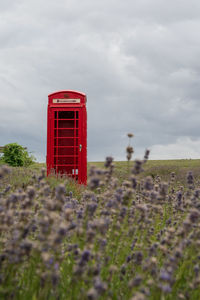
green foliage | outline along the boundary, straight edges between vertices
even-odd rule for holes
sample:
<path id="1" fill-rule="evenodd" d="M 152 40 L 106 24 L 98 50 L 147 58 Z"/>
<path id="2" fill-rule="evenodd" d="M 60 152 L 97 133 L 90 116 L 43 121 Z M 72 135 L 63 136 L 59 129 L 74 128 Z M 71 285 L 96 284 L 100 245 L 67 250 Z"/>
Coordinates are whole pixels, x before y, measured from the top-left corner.
<path id="1" fill-rule="evenodd" d="M 35 158 L 32 155 L 30 156 L 27 150 L 23 147 L 20 145 L 16 143 L 11 143 L 6 145 L 5 146 L 3 152 L 3 156 L 2 158 L 3 162 L 11 166 L 15 167 L 24 166 L 26 167 L 30 165 L 34 162 Z"/>

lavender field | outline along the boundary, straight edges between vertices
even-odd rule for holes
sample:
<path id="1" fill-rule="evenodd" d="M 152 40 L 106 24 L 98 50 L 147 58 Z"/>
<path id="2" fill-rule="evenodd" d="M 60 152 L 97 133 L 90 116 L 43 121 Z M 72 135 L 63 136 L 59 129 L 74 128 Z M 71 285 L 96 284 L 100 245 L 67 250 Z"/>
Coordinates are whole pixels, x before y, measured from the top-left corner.
<path id="1" fill-rule="evenodd" d="M 67 178 L 58 178 L 54 176 L 46 177 L 46 172 L 38 163 L 28 168 L 12 168 L 0 165 L 0 299 L 42 299 L 129 299 L 136 300 L 153 299 L 200 299 L 200 164 L 200 160 L 160 161 L 147 161 L 148 152 L 142 160 L 114 163 L 111 157 L 106 158 L 105 163 L 96 163 L 89 167 L 88 186 L 84 187 L 79 185 Z"/>

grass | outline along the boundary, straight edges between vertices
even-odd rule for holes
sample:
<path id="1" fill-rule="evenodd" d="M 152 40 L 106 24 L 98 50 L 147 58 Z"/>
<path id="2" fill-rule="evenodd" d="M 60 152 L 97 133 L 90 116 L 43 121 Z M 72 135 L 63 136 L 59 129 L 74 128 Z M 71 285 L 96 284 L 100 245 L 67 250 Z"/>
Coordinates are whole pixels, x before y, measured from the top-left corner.
<path id="1" fill-rule="evenodd" d="M 137 175 L 134 174 L 134 163 L 130 163 L 130 170 L 126 162 L 115 162 L 114 172 L 112 172 L 112 164 L 106 168 L 102 162 L 88 163 L 88 170 L 91 165 L 95 165 L 94 174 L 88 177 L 88 187 L 83 187 L 65 177 L 53 176 L 45 177 L 44 164 L 36 164 L 26 168 L 12 168 L 8 174 L 0 169 L 1 178 L 0 185 L 1 198 L 0 207 L 0 299 L 40 300 L 47 299 L 124 299 L 141 300 L 150 299 L 154 300 L 199 299 L 200 289 L 200 257 L 197 249 L 200 244 L 200 186 L 199 182 L 200 160 L 173 160 L 169 161 L 149 161 L 143 164 L 144 171 Z M 189 170 L 193 172 L 194 178 L 190 184 L 186 181 Z M 175 180 L 172 180 L 171 172 L 175 172 Z M 136 179 L 137 185 L 133 185 Z"/>
<path id="2" fill-rule="evenodd" d="M 140 174 L 139 178 L 145 178 L 146 176 L 150 176 L 154 178 L 159 175 L 163 181 L 170 181 L 170 175 L 173 171 L 176 176 L 176 181 L 181 183 L 185 185 L 187 173 L 191 170 L 198 181 L 200 174 L 200 159 L 181 159 L 179 160 L 148 160 L 144 167 L 144 171 Z M 12 187 L 12 191 L 19 187 L 26 187 L 32 184 L 34 174 L 39 175 L 42 168 L 45 168 L 45 163 L 35 163 L 27 168 L 21 167 L 13 168 L 12 171 L 6 179 Z M 128 166 L 127 161 L 118 161 L 114 163 L 115 167 L 114 172 L 114 176 L 119 179 L 120 183 L 124 180 L 129 179 L 130 173 Z M 48 177 L 48 182 L 50 183 L 51 187 L 55 187 L 57 184 L 65 181 L 65 179 L 53 176 Z M 104 162 L 88 162 L 88 170 L 93 165 L 99 168 L 104 168 Z M 70 187 L 75 191 L 79 186 L 75 184 L 73 189 L 71 186 L 74 182 L 72 180 Z M 134 162 L 130 162 L 130 168 L 133 163 Z"/>
<path id="3" fill-rule="evenodd" d="M 186 176 L 189 171 L 192 171 L 195 177 L 198 178 L 200 175 L 200 159 L 182 159 L 178 160 L 149 160 L 144 166 L 144 172 L 140 173 L 140 178 L 143 178 L 147 176 L 151 176 L 154 178 L 159 175 L 164 182 L 170 180 L 170 176 L 173 171 L 176 176 L 176 180 L 180 182 L 181 184 L 185 184 L 186 180 Z M 114 175 L 121 181 L 129 178 L 130 172 L 128 166 L 127 161 L 114 161 L 115 168 Z M 98 167 L 103 168 L 105 162 L 93 162 L 88 164 L 88 168 L 89 166 L 94 165 Z M 130 162 L 130 166 L 134 163 Z"/>

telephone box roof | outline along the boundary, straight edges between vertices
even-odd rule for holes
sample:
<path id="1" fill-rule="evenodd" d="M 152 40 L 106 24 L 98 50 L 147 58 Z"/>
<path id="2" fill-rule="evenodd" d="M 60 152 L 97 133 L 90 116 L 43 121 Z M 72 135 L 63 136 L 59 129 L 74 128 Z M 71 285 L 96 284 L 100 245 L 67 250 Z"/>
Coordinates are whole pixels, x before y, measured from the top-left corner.
<path id="1" fill-rule="evenodd" d="M 49 94 L 48 97 L 55 95 L 59 93 L 69 93 L 69 92 L 78 94 L 86 97 L 86 94 L 83 93 L 78 91 L 70 90 L 63 90 L 59 91 Z"/>

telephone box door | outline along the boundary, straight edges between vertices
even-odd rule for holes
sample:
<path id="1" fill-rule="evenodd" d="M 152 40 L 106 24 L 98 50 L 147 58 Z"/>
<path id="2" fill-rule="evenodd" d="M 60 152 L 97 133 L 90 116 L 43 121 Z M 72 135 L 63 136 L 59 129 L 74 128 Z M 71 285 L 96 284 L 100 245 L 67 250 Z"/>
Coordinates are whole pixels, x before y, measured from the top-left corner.
<path id="1" fill-rule="evenodd" d="M 54 153 L 52 156 L 52 160 L 51 164 L 56 172 L 60 174 L 66 174 L 78 180 L 80 170 L 81 156 L 82 147 L 81 140 L 81 132 L 80 128 L 81 120 L 81 113 L 80 109 L 76 109 L 70 108 L 72 109 L 61 108 L 57 109 L 54 108 L 52 112 L 53 116 L 51 120 L 52 120 L 51 128 L 53 128 L 54 135 L 52 137 L 52 144 L 54 144 Z"/>

